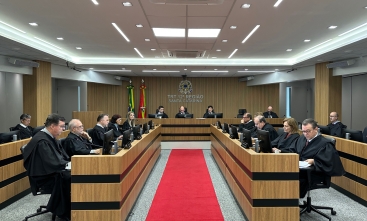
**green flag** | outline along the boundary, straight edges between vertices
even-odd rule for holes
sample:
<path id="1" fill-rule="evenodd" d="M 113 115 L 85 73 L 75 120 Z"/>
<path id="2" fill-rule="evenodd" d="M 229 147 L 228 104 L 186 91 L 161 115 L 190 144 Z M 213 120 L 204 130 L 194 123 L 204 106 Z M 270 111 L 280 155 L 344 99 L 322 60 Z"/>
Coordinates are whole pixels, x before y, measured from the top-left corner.
<path id="1" fill-rule="evenodd" d="M 128 103 L 129 101 L 128 107 L 128 111 L 131 111 L 135 113 L 134 99 L 134 95 L 133 92 L 134 86 L 133 86 L 131 81 L 130 80 L 130 85 L 127 87 L 128 91 Z"/>

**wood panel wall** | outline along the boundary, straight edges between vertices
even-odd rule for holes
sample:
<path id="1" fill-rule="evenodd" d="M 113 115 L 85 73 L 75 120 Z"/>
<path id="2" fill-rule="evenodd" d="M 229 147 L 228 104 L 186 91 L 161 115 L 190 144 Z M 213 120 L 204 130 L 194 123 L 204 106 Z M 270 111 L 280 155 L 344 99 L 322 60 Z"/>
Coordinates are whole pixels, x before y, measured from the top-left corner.
<path id="1" fill-rule="evenodd" d="M 216 112 L 220 112 L 224 113 L 224 118 L 232 118 L 237 116 L 238 109 L 242 108 L 246 108 L 248 112 L 254 113 L 259 111 L 264 112 L 270 104 L 275 112 L 279 112 L 279 84 L 264 85 L 247 87 L 247 82 L 238 82 L 238 78 L 186 78 L 193 84 L 193 91 L 190 95 L 204 95 L 204 100 L 200 103 L 176 102 L 169 102 L 168 95 L 181 95 L 178 91 L 179 85 L 183 78 L 173 77 L 168 78 L 160 77 L 145 77 L 144 80 L 147 87 L 146 92 L 146 99 L 147 113 L 154 113 L 159 105 L 163 105 L 169 117 L 174 117 L 181 105 L 188 107 L 188 112 L 194 114 L 194 118 L 202 117 L 205 112 L 208 105 L 213 105 Z M 124 117 L 127 113 L 128 103 L 127 87 L 129 82 L 124 81 L 121 86 L 116 86 L 92 83 L 87 83 L 88 93 L 88 111 L 92 111 L 101 110 L 111 115 L 117 113 Z M 134 86 L 134 90 L 135 110 L 139 107 L 141 77 L 132 77 L 131 79 Z"/>
<path id="2" fill-rule="evenodd" d="M 52 86 L 51 79 L 51 63 L 42 61 L 36 61 L 40 64 L 39 68 L 33 68 L 33 75 L 23 75 L 23 112 L 31 115 L 32 117 L 31 126 L 35 127 L 44 124 L 45 120 L 52 110 L 52 106 L 51 99 L 52 95 L 51 86 Z"/>
<path id="3" fill-rule="evenodd" d="M 320 125 L 327 125 L 329 122 L 329 116 L 330 112 L 334 111 L 338 112 L 340 121 L 342 118 L 341 109 L 342 87 L 342 76 L 333 76 L 333 69 L 328 69 L 326 66 L 327 63 L 320 63 L 315 65 L 315 114 L 314 118 L 317 120 Z"/>
<path id="4" fill-rule="evenodd" d="M 75 119 L 79 119 L 82 123 L 84 127 L 84 130 L 91 128 L 92 128 L 96 125 L 97 121 L 98 114 L 99 115 L 103 113 L 103 111 L 84 111 L 80 112 L 74 111 L 72 113 L 72 118 Z"/>

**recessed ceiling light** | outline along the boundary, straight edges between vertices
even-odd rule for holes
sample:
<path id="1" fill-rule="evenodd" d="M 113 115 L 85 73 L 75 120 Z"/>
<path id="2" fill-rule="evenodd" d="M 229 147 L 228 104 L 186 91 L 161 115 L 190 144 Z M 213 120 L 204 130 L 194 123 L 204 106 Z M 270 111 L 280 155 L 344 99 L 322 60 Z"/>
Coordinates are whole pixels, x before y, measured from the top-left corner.
<path id="1" fill-rule="evenodd" d="M 216 71 L 219 69 L 214 69 Z"/>
<path id="2" fill-rule="evenodd" d="M 230 26 L 230 29 L 236 29 L 238 27 L 236 26 Z"/>
<path id="3" fill-rule="evenodd" d="M 287 49 L 288 50 L 285 50 L 289 52 L 293 50 L 291 49 Z"/>
<path id="4" fill-rule="evenodd" d="M 155 71 L 158 69 L 153 69 Z"/>
<path id="5" fill-rule="evenodd" d="M 220 29 L 188 29 L 188 37 L 217 37 L 219 35 Z"/>
<path id="6" fill-rule="evenodd" d="M 245 43 L 252 35 L 260 26 L 261 25 L 256 25 L 254 29 L 250 32 L 242 42 L 243 43 Z"/>
<path id="7" fill-rule="evenodd" d="M 29 25 L 34 26 L 38 26 L 38 24 L 36 23 L 29 23 Z"/>
<path id="8" fill-rule="evenodd" d="M 151 51 L 155 51 L 157 49 L 153 48 L 152 47 Z"/>
<path id="9" fill-rule="evenodd" d="M 141 54 L 137 48 L 134 48 L 135 51 L 139 54 L 141 58 L 144 58 L 142 54 Z"/>
<path id="10" fill-rule="evenodd" d="M 280 69 L 275 69 L 275 71 L 278 71 Z"/>
<path id="11" fill-rule="evenodd" d="M 278 7 L 279 5 L 283 0 L 278 0 L 274 5 L 274 7 Z"/>
<path id="12" fill-rule="evenodd" d="M 226 39 L 223 40 L 221 41 L 225 43 L 228 42 L 228 40 L 224 40 Z"/>
<path id="13" fill-rule="evenodd" d="M 58 37 L 57 40 L 65 40 L 61 37 Z"/>
<path id="14" fill-rule="evenodd" d="M 367 6 L 363 7 L 366 9 L 367 9 Z"/>
<path id="15" fill-rule="evenodd" d="M 93 70 L 95 68 L 90 68 L 88 69 Z"/>
<path id="16" fill-rule="evenodd" d="M 59 49 L 63 49 L 50 43 L 46 41 L 36 37 L 33 37 L 36 39 L 40 41 L 50 45 Z"/>
<path id="17" fill-rule="evenodd" d="M 127 68 L 122 68 L 122 70 L 125 70 Z"/>
<path id="18" fill-rule="evenodd" d="M 76 49 L 81 50 L 83 48 L 80 47 L 76 47 Z"/>
<path id="19" fill-rule="evenodd" d="M 219 52 L 222 50 L 220 49 L 218 49 L 215 51 Z"/>
<path id="20" fill-rule="evenodd" d="M 337 36 L 342 36 L 348 33 L 360 28 L 366 25 L 367 25 L 367 23 L 365 23 L 361 25 L 350 30 L 339 35 Z"/>
<path id="21" fill-rule="evenodd" d="M 140 28 L 144 26 L 141 24 L 136 24 L 136 27 Z"/>
<path id="22" fill-rule="evenodd" d="M 195 71 L 190 71 L 194 73 L 200 72 L 205 73 L 220 72 L 227 73 L 228 71 L 229 70 L 216 71 L 218 70 L 213 71 L 203 70 L 199 70 Z"/>
<path id="23" fill-rule="evenodd" d="M 184 70 L 186 71 L 188 69 L 185 68 Z"/>
<path id="24" fill-rule="evenodd" d="M 228 58 L 230 59 L 237 51 L 239 49 L 235 49 L 230 55 Z"/>
<path id="25" fill-rule="evenodd" d="M 151 40 L 149 39 L 145 39 L 145 41 L 149 42 Z"/>
<path id="26" fill-rule="evenodd" d="M 91 0 L 95 5 L 99 5 L 100 4 L 96 1 L 98 0 Z"/>
<path id="27" fill-rule="evenodd" d="M 123 5 L 124 6 L 128 7 L 131 6 L 133 5 L 129 2 L 124 2 L 122 3 Z"/>
<path id="28" fill-rule="evenodd" d="M 152 28 L 155 36 L 158 37 L 185 37 L 185 29 L 177 28 Z"/>
<path id="29" fill-rule="evenodd" d="M 26 32 L 23 31 L 8 24 L 4 22 L 0 21 L 0 23 L 1 23 L 16 30 L 20 32 L 25 34 Z"/>
<path id="30" fill-rule="evenodd" d="M 218 57 L 213 57 L 211 58 L 216 59 Z"/>
<path id="31" fill-rule="evenodd" d="M 249 4 L 245 4 L 241 5 L 241 8 L 250 8 L 251 5 Z"/>
<path id="32" fill-rule="evenodd" d="M 326 43 L 334 39 L 330 39 L 328 40 L 323 42 L 310 48 L 306 50 L 305 51 L 305 52 L 317 47 Z"/>
<path id="33" fill-rule="evenodd" d="M 246 71 L 236 71 L 239 72 L 247 72 L 260 73 L 272 73 L 275 71 L 271 70 L 257 71 L 248 71 L 244 70 Z"/>
<path id="34" fill-rule="evenodd" d="M 310 42 L 312 40 L 308 39 L 305 39 L 304 42 Z"/>
<path id="35" fill-rule="evenodd" d="M 131 42 L 130 41 L 127 37 L 118 26 L 114 23 L 112 23 L 112 24 L 119 33 L 124 37 L 127 42 Z"/>
<path id="36" fill-rule="evenodd" d="M 248 71 L 248 69 L 243 69 L 246 71 Z"/>
<path id="37" fill-rule="evenodd" d="M 100 72 L 131 72 L 131 70 L 95 70 L 93 71 Z"/>
<path id="38" fill-rule="evenodd" d="M 162 73 L 168 72 L 166 73 L 171 72 L 181 72 L 179 71 L 174 70 L 176 71 L 174 71 L 170 70 L 172 71 L 168 70 L 142 70 L 142 72 L 164 72 Z"/>
<path id="39" fill-rule="evenodd" d="M 328 29 L 335 29 L 339 26 L 329 26 Z"/>

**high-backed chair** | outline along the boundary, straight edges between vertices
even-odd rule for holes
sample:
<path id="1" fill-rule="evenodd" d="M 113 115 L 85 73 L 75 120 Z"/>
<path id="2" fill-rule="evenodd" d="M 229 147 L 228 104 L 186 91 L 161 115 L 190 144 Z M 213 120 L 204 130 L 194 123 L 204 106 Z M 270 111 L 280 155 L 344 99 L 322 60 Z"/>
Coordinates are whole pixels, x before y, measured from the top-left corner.
<path id="1" fill-rule="evenodd" d="M 300 211 L 300 215 L 306 212 L 311 213 L 309 212 L 313 211 L 319 214 L 328 219 L 331 221 L 331 217 L 320 211 L 320 209 L 323 209 L 330 210 L 332 215 L 336 215 L 336 211 L 331 207 L 321 206 L 312 205 L 311 200 L 310 191 L 316 189 L 327 189 L 330 187 L 331 183 L 331 176 L 329 176 L 324 173 L 316 172 L 310 168 L 308 168 L 307 171 L 307 177 L 309 182 L 308 184 L 307 201 L 304 201 L 304 204 L 299 206 L 299 207 L 303 209 Z M 336 141 L 334 138 L 328 137 L 324 137 L 330 140 L 335 145 Z M 313 176 L 310 175 L 312 174 Z"/>
<path id="2" fill-rule="evenodd" d="M 35 196 L 45 194 L 51 194 L 52 190 L 53 189 L 47 188 L 45 188 L 46 185 L 43 187 L 38 186 L 36 182 L 31 178 L 33 177 L 28 177 L 29 179 L 31 190 L 32 194 Z M 36 211 L 36 213 L 34 213 L 25 217 L 26 218 L 22 221 L 27 221 L 29 218 L 37 216 L 50 212 L 50 211 L 46 209 L 46 206 L 42 205 Z M 28 144 L 24 145 L 20 148 L 21 153 L 23 154 L 24 150 L 27 145 Z M 56 217 L 56 215 L 54 214 L 52 214 L 52 221 L 55 221 Z M 45 210 L 42 210 L 43 209 Z"/>
<path id="3" fill-rule="evenodd" d="M 281 136 L 284 132 L 284 128 L 278 128 L 277 130 L 278 136 Z"/>
<path id="4" fill-rule="evenodd" d="M 245 112 L 246 114 L 247 112 L 247 110 L 245 109 L 239 109 L 238 111 L 237 118 L 242 118 Z"/>
<path id="5" fill-rule="evenodd" d="M 64 146 L 65 140 L 67 138 L 60 138 L 59 140 L 64 150 L 66 151 L 66 149 L 65 144 Z"/>
<path id="6" fill-rule="evenodd" d="M 367 127 L 365 127 L 363 131 L 363 142 L 366 143 L 367 143 Z"/>
<path id="7" fill-rule="evenodd" d="M 92 136 L 93 128 L 90 128 L 85 131 L 87 132 L 89 136 Z"/>
<path id="8" fill-rule="evenodd" d="M 9 131 L 13 131 L 15 128 L 16 127 L 11 127 L 10 126 Z"/>

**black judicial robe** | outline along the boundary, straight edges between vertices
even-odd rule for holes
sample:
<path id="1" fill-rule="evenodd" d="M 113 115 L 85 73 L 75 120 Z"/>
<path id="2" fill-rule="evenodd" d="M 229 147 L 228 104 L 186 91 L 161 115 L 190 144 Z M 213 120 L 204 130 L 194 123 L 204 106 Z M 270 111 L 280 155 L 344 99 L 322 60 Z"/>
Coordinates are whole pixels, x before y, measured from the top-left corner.
<path id="1" fill-rule="evenodd" d="M 297 141 L 297 139 L 301 136 L 297 133 L 294 133 L 288 136 L 287 138 L 288 133 L 283 133 L 283 134 L 279 136 L 274 140 L 271 142 L 271 146 L 274 147 L 275 147 L 283 152 L 283 153 L 290 152 L 290 148 L 293 143 Z"/>
<path id="2" fill-rule="evenodd" d="M 291 152 L 299 154 L 299 160 L 302 161 L 309 159 L 314 159 L 314 165 L 316 174 L 312 174 L 313 178 L 317 179 L 317 176 L 320 176 L 320 173 L 325 174 L 328 176 L 341 176 L 345 174 L 345 171 L 341 161 L 338 153 L 333 143 L 329 140 L 320 135 L 316 137 L 306 146 L 307 139 L 302 135 L 294 144 L 291 148 Z M 300 197 L 304 197 L 307 192 L 307 175 L 305 170 L 300 170 Z"/>
<path id="3" fill-rule="evenodd" d="M 156 113 L 158 114 L 162 114 L 162 118 L 169 118 L 167 114 L 163 112 L 163 114 L 159 112 Z"/>
<path id="4" fill-rule="evenodd" d="M 102 126 L 96 125 L 95 126 L 93 129 L 91 136 L 93 144 L 100 146 L 103 146 L 104 137 L 104 133 L 108 132 L 105 130 L 107 129 L 100 127 Z"/>
<path id="5" fill-rule="evenodd" d="M 209 112 L 206 112 L 203 116 L 203 118 L 208 118 L 208 115 L 210 115 Z M 211 114 L 214 114 L 216 112 L 212 111 Z"/>
<path id="6" fill-rule="evenodd" d="M 91 145 L 92 143 L 88 140 L 82 137 L 70 132 L 64 141 L 64 146 L 63 146 L 67 154 L 71 157 L 74 155 L 86 155 L 90 154 L 91 149 L 92 149 Z"/>
<path id="7" fill-rule="evenodd" d="M 19 130 L 19 138 L 17 139 L 26 139 L 32 137 L 33 129 L 33 128 L 29 126 L 25 128 L 19 124 L 17 124 L 14 129 L 15 130 Z"/>
<path id="8" fill-rule="evenodd" d="M 124 131 L 132 129 L 132 128 L 129 123 L 128 120 L 127 120 L 123 123 L 122 128 L 123 133 Z"/>
<path id="9" fill-rule="evenodd" d="M 278 136 L 278 134 L 275 130 L 271 124 L 267 123 L 265 123 L 264 127 L 260 130 L 264 130 L 269 132 L 270 137 L 270 141 L 271 141 L 275 140 Z M 256 133 L 254 131 L 254 136 L 252 136 L 256 138 L 257 136 L 257 130 Z"/>
<path id="10" fill-rule="evenodd" d="M 185 114 L 189 114 L 189 112 L 186 112 L 182 113 L 180 112 L 176 114 L 175 117 L 175 118 L 179 118 L 179 115 Z"/>
<path id="11" fill-rule="evenodd" d="M 252 129 L 256 126 L 255 125 L 253 121 L 251 121 L 245 124 L 241 123 L 239 126 L 239 128 L 238 132 L 243 132 L 243 129 L 252 130 L 254 130 Z"/>
<path id="12" fill-rule="evenodd" d="M 272 112 L 271 111 L 269 115 L 269 112 L 264 112 L 263 115 L 265 118 L 278 118 L 278 115 L 276 113 Z"/>
<path id="13" fill-rule="evenodd" d="M 58 216 L 65 216 L 70 217 L 71 207 L 71 176 L 70 171 L 65 171 L 65 167 L 70 159 L 59 143 L 59 141 L 54 139 L 46 133 L 41 131 L 34 136 L 25 148 L 23 154 L 24 162 L 24 166 L 30 179 L 40 187 L 47 184 L 47 187 L 52 186 L 52 191 L 50 199 L 46 208 Z"/>
<path id="14" fill-rule="evenodd" d="M 330 135 L 333 136 L 339 137 L 343 137 L 342 130 L 344 128 L 345 128 L 347 127 L 340 122 L 335 123 L 337 124 L 333 124 L 331 123 L 326 126 L 328 127 L 330 131 Z"/>
<path id="15" fill-rule="evenodd" d="M 116 125 L 113 123 L 109 123 L 108 126 L 108 130 L 111 130 L 112 129 L 114 134 L 114 138 L 116 139 L 120 136 L 122 135 L 122 130 L 121 132 L 118 126 L 116 129 Z"/>

